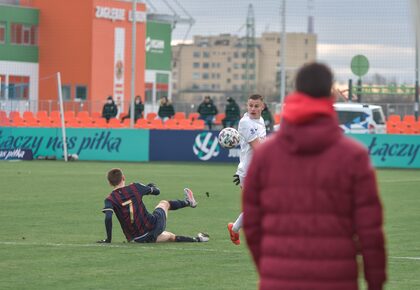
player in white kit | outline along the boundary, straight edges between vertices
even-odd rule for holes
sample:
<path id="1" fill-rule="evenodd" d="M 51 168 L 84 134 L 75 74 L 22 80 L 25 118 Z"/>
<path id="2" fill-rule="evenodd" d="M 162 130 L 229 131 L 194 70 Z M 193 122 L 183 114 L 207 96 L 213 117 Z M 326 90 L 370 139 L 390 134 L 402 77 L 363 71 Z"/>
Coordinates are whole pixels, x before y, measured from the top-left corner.
<path id="1" fill-rule="evenodd" d="M 236 185 L 240 185 L 242 190 L 247 170 L 252 157 L 252 153 L 255 148 L 266 136 L 266 129 L 264 121 L 261 115 L 262 111 L 264 108 L 264 100 L 262 96 L 257 94 L 249 96 L 247 103 L 247 111 L 241 119 L 238 126 L 238 130 L 241 136 L 240 145 L 240 155 L 239 157 L 240 161 L 233 181 Z M 235 245 L 240 245 L 239 232 L 242 226 L 242 212 L 234 223 L 228 223 L 228 229 L 231 240 Z"/>

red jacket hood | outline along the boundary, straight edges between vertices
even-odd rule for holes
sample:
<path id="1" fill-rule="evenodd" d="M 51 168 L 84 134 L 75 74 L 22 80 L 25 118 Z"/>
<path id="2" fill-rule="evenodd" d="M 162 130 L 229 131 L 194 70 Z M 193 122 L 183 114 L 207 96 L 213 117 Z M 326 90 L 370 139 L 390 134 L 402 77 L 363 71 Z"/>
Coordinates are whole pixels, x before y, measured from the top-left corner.
<path id="1" fill-rule="evenodd" d="M 305 123 L 312 120 L 315 117 L 323 115 L 326 116 L 335 116 L 335 113 L 333 105 L 333 101 L 329 98 L 325 97 L 321 98 L 313 98 L 303 93 L 298 92 L 294 92 L 288 96 L 285 101 L 285 105 L 283 113 L 283 118 L 289 122 L 296 124 Z"/>
<path id="2" fill-rule="evenodd" d="M 336 114 L 334 110 L 332 100 L 327 98 L 315 99 L 301 93 L 297 92 L 290 95 L 286 98 L 284 111 L 282 112 L 283 118 L 278 136 L 281 136 L 280 142 L 287 142 L 285 147 L 292 152 L 310 154 L 319 152 L 324 150 L 339 140 L 343 135 L 338 123 Z"/>

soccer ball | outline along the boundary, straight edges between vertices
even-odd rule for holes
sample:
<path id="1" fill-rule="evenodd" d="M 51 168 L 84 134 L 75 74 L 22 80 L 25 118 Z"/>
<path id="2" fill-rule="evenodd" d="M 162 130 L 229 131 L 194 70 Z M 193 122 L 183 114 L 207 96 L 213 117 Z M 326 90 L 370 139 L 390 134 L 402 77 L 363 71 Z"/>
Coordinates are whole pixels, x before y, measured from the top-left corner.
<path id="1" fill-rule="evenodd" d="M 240 142 L 240 136 L 239 132 L 235 129 L 230 127 L 227 127 L 220 131 L 219 135 L 218 136 L 218 141 L 221 146 L 228 149 L 236 147 Z"/>

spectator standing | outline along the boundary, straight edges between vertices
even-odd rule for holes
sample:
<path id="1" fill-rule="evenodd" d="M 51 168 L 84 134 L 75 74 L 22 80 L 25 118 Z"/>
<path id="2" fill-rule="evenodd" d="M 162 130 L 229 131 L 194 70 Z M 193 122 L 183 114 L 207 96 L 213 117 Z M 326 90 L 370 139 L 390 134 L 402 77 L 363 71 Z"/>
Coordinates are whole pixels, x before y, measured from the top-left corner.
<path id="1" fill-rule="evenodd" d="M 213 121 L 218 112 L 218 111 L 212 100 L 209 96 L 205 96 L 204 100 L 203 101 L 199 106 L 197 112 L 200 114 L 199 119 L 200 119 L 204 120 L 210 131 L 212 128 Z"/>
<path id="2" fill-rule="evenodd" d="M 246 239 L 258 271 L 260 289 L 301 289 L 324 290 L 329 289 L 358 290 L 358 270 L 357 256 L 360 252 L 363 257 L 363 269 L 368 290 L 382 290 L 386 279 L 386 259 L 383 226 L 383 214 L 374 171 L 371 165 L 367 149 L 352 139 L 345 136 L 339 126 L 333 106 L 334 97 L 330 95 L 334 76 L 327 66 L 317 63 L 312 63 L 302 67 L 298 72 L 296 79 L 296 91 L 286 98 L 281 128 L 255 150 L 245 181 L 243 200 L 243 223 Z"/>
<path id="3" fill-rule="evenodd" d="M 225 108 L 225 117 L 222 121 L 222 123 L 224 128 L 229 127 L 236 127 L 240 119 L 240 109 L 238 105 L 235 100 L 231 97 L 230 96 L 227 100 L 228 103 Z"/>
<path id="4" fill-rule="evenodd" d="M 102 112 L 102 117 L 106 119 L 106 120 L 108 123 L 111 118 L 115 118 L 116 117 L 118 113 L 118 109 L 114 101 L 112 96 L 108 96 L 106 103 L 107 104 L 104 104 Z"/>
<path id="5" fill-rule="evenodd" d="M 142 118 L 143 116 L 144 106 L 143 104 L 140 96 L 136 96 L 135 100 L 134 113 L 135 121 L 136 123 L 137 119 Z M 122 118 L 123 122 L 125 119 L 129 119 L 131 116 L 131 104 L 129 107 L 128 114 Z"/>
<path id="6" fill-rule="evenodd" d="M 174 107 L 167 97 L 162 97 L 160 101 L 160 107 L 159 105 L 158 115 L 161 120 L 164 121 L 173 117 L 175 113 Z"/>
<path id="7" fill-rule="evenodd" d="M 266 103 L 264 103 L 264 108 L 261 115 L 264 120 L 264 122 L 266 127 L 266 131 L 268 132 L 272 132 L 273 130 L 274 120 L 272 115 Z"/>

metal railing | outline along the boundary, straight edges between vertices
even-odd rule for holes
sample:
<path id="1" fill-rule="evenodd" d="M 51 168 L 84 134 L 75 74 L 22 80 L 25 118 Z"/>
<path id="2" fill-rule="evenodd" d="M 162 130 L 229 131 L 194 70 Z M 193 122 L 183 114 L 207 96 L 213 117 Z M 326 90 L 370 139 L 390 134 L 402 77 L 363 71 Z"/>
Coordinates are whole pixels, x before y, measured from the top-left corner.
<path id="1" fill-rule="evenodd" d="M 26 111 L 31 111 L 35 113 L 38 111 L 45 111 L 49 114 L 53 111 L 59 111 L 59 102 L 55 100 L 43 100 L 39 101 L 25 100 L 0 100 L 0 110 L 8 113 L 12 111 L 19 111 L 21 114 Z M 102 112 L 103 105 L 105 104 L 105 101 L 64 101 L 64 111 L 74 111 L 76 114 L 81 111 L 87 111 L 90 115 L 94 112 Z M 382 106 L 385 115 L 399 115 L 402 117 L 406 115 L 414 115 L 414 103 L 376 103 L 376 105 Z M 185 112 L 187 115 L 192 112 L 196 112 L 199 105 L 199 103 L 195 104 L 188 102 L 175 102 L 174 104 L 175 111 L 180 112 Z M 266 104 L 273 115 L 280 112 L 280 104 L 277 102 L 271 102 Z M 146 103 L 145 106 L 145 113 L 154 112 L 158 111 L 159 106 Z M 119 109 L 121 115 L 128 112 L 129 100 L 123 104 L 125 105 L 120 104 Z M 214 103 L 218 109 L 219 113 L 224 113 L 226 102 L 216 102 Z M 238 103 L 242 113 L 246 112 L 246 107 L 245 103 Z"/>

